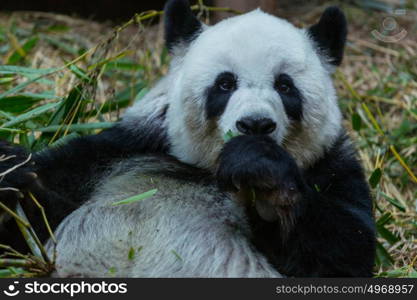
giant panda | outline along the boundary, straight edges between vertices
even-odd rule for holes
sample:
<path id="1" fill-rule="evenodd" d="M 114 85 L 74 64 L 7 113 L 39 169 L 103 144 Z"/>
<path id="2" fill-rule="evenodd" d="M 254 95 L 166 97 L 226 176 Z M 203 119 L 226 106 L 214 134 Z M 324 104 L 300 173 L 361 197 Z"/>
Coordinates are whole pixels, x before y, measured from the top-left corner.
<path id="1" fill-rule="evenodd" d="M 20 192 L 2 192 L 0 200 L 11 207 L 19 200 L 28 213 L 32 224 L 52 255 L 56 257 L 54 276 L 61 277 L 134 277 L 275 277 L 288 276 L 307 277 L 372 276 L 375 247 L 375 233 L 370 192 L 354 148 L 344 129 L 331 74 L 342 61 L 347 32 L 345 16 L 336 6 L 326 9 L 317 24 L 301 30 L 286 21 L 258 10 L 229 18 L 211 26 L 203 24 L 194 16 L 186 0 L 169 0 L 165 8 L 165 40 L 172 57 L 169 73 L 140 102 L 128 109 L 123 118 L 111 128 L 98 134 L 74 139 L 63 145 L 32 154 L 31 162 L 6 175 L 0 186 L 20 188 Z M 1 172 L 26 159 L 28 154 L 21 148 L 1 142 L 0 153 L 14 157 L 1 163 Z M 21 249 L 12 221 L 4 218 L 1 227 L 1 242 Z M 26 196 L 31 191 L 45 208 L 57 241 L 49 239 L 39 211 Z M 113 203 L 154 189 L 158 190 L 153 196 L 130 204 L 118 205 Z"/>

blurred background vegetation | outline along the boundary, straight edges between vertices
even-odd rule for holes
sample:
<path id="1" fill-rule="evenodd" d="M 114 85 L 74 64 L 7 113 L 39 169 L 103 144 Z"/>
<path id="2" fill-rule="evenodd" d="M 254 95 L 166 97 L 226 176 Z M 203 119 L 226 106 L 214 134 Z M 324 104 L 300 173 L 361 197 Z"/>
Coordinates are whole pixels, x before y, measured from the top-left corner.
<path id="1" fill-rule="evenodd" d="M 133 16 L 133 11 L 126 9 L 119 15 L 107 15 L 96 11 L 95 17 L 103 22 L 48 12 L 25 11 L 0 12 L 0 138 L 15 142 L 33 151 L 63 143 L 77 136 L 95 133 L 110 126 L 121 114 L 126 107 L 141 99 L 160 76 L 166 73 L 169 59 L 163 44 L 159 10 L 140 12 Z M 378 247 L 375 268 L 375 276 L 400 277 L 417 277 L 417 44 L 417 1 L 358 1 L 260 1 L 266 10 L 288 19 L 298 26 L 306 26 L 316 21 L 326 6 L 337 4 L 346 12 L 350 31 L 344 64 L 334 74 L 346 125 L 355 140 L 365 167 L 374 196 L 378 235 Z M 193 7 L 200 18 L 209 23 L 248 7 L 234 7 L 236 0 L 205 2 L 205 5 L 229 4 L 233 10 L 205 6 L 200 0 Z M 39 264 L 37 260 L 29 262 L 30 257 L 23 256 L 19 264 L 0 258 L 0 276 L 31 276 L 43 274 L 44 270 L 34 271 L 33 265 Z M 133 17 L 120 22 L 128 15 Z"/>

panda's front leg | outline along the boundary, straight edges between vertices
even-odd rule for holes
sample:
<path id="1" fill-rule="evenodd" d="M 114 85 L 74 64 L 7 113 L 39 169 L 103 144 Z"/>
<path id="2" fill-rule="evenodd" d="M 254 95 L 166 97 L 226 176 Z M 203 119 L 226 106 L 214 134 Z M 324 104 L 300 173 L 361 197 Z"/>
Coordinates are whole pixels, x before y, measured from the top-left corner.
<path id="1" fill-rule="evenodd" d="M 343 155 L 339 145 L 334 146 L 334 155 L 328 155 L 312 170 L 302 172 L 290 155 L 267 136 L 239 136 L 226 143 L 220 156 L 217 175 L 220 187 L 236 193 L 238 199 L 245 204 L 253 233 L 253 243 L 279 271 L 288 276 L 311 277 L 367 277 L 372 275 L 375 250 L 375 232 L 372 214 L 372 203 L 367 185 L 360 165 L 347 149 Z M 326 189 L 318 190 L 311 185 L 315 182 L 320 182 Z"/>
<path id="2" fill-rule="evenodd" d="M 219 158 L 219 166 L 217 172 L 218 183 L 221 189 L 236 192 L 240 201 L 251 211 L 255 208 L 260 217 L 267 222 L 279 221 L 284 234 L 290 230 L 296 219 L 307 205 L 306 201 L 308 190 L 300 170 L 292 157 L 269 137 L 260 135 L 256 136 L 245 135 L 236 137 L 226 143 Z"/>

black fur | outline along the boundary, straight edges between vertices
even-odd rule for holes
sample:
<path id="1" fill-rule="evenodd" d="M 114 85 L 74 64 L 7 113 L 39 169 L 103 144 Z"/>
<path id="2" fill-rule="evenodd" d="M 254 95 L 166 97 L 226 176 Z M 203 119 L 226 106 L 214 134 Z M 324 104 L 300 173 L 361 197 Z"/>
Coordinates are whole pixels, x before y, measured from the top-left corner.
<path id="1" fill-rule="evenodd" d="M 50 224 L 53 229 L 61 222 L 63 218 L 76 209 L 89 198 L 95 183 L 108 173 L 113 162 L 140 154 L 151 153 L 155 155 L 164 155 L 169 147 L 165 133 L 160 127 L 154 127 L 155 123 L 151 127 L 139 122 L 136 129 L 130 129 L 120 124 L 116 124 L 113 128 L 106 130 L 99 134 L 77 138 L 62 146 L 35 153 L 30 164 L 10 174 L 0 183 L 0 187 L 14 187 L 19 189 L 24 193 L 31 191 L 40 202 L 44 208 Z M 14 220 L 12 219 L 0 226 L 0 243 L 8 244 L 21 251 L 28 250 L 20 234 L 16 234 L 17 230 Z M 45 241 L 48 236 L 40 211 L 35 207 L 30 199 L 26 196 L 21 202 L 33 226 L 41 241 Z M 21 148 L 2 143 L 0 147 L 0 154 L 14 154 L 18 157 L 6 165 L 2 163 L 0 168 L 4 169 L 16 162 L 22 161 L 28 155 Z M 6 193 L 0 192 L 0 201 L 7 203 L 12 207 L 18 199 L 18 193 Z M 33 178 L 33 172 L 38 176 Z"/>
<path id="2" fill-rule="evenodd" d="M 237 88 L 237 80 L 234 74 L 227 72 L 223 72 L 216 77 L 215 83 L 211 87 L 206 90 L 207 98 L 205 107 L 206 109 L 206 115 L 207 119 L 213 119 L 218 117 L 222 115 L 227 105 L 228 101 L 234 92 Z M 225 89 L 220 86 L 226 83 L 229 85 L 230 89 Z"/>
<path id="3" fill-rule="evenodd" d="M 302 120 L 303 112 L 303 105 L 302 95 L 295 85 L 292 79 L 289 75 L 285 74 L 280 74 L 276 79 L 275 83 L 275 87 L 281 98 L 287 115 L 291 119 L 298 121 Z M 283 84 L 288 86 L 289 90 L 286 92 L 281 91 L 279 86 Z"/>
<path id="4" fill-rule="evenodd" d="M 342 135 L 333 147 L 313 166 L 306 170 L 299 170 L 290 156 L 269 138 L 260 136 L 241 136 L 233 139 L 224 146 L 217 173 L 220 186 L 229 190 L 238 190 L 240 194 L 243 189 L 255 190 L 255 195 L 260 194 L 263 205 L 270 209 L 269 213 L 260 212 L 255 199 L 255 206 L 246 205 L 253 231 L 253 242 L 261 252 L 265 254 L 273 265 L 285 275 L 303 277 L 339 277 L 343 276 L 362 277 L 371 276 L 374 261 L 375 245 L 375 232 L 370 193 L 360 165 L 355 157 L 353 149 L 345 144 L 346 136 Z M 276 219 L 270 216 L 276 212 Z M 272 193 L 275 189 L 279 193 Z"/>
<path id="5" fill-rule="evenodd" d="M 31 185 L 37 180 L 34 171 L 33 161 L 29 161 L 0 179 L 0 188 L 20 188 Z M 2 160 L 0 163 L 0 173 L 4 173 L 17 165 L 25 162 L 29 158 L 29 153 L 21 147 L 12 145 L 5 141 L 0 141 L 0 156 Z M 17 231 L 18 230 L 14 219 L 9 216 L 7 212 L 0 208 L 0 218 L 4 219 L 0 226 L 0 244 L 4 244 L 17 247 L 21 243 L 23 242 Z M 9 208 L 14 211 L 17 202 L 24 199 L 24 194 L 19 191 L 3 190 L 0 193 L 0 202 Z M 4 250 L 0 249 L 0 253 Z M 6 160 L 7 156 L 9 159 Z M 17 236 L 20 240 L 18 241 Z"/>
<path id="6" fill-rule="evenodd" d="M 310 36 L 316 43 L 320 51 L 330 58 L 330 63 L 331 63 L 337 66 L 341 64 L 343 58 L 344 48 L 346 41 L 348 31 L 346 19 L 344 13 L 337 7 L 330 7 L 325 10 L 318 23 L 309 28 L 309 32 Z"/>
<path id="7" fill-rule="evenodd" d="M 18 187 L 25 186 L 32 183 L 36 179 L 36 175 L 33 173 L 33 163 L 30 161 L 24 164 L 25 161 L 29 158 L 29 154 L 24 148 L 17 146 L 11 144 L 5 141 L 0 140 L 0 173 L 4 173 L 19 164 L 23 164 L 22 166 L 7 174 L 2 178 L 0 178 L 0 183 L 2 188 L 11 187 Z M 9 191 L 5 190 L 0 192 L 0 198 L 4 204 L 9 204 L 12 206 L 16 203 L 16 199 L 20 196 L 18 192 L 14 191 Z M 14 176 L 10 176 L 11 173 Z"/>
<path id="8" fill-rule="evenodd" d="M 187 44 L 191 42 L 198 34 L 202 29 L 202 25 L 200 21 L 195 17 L 190 8 L 188 0 L 169 0 L 166 4 L 164 9 L 165 17 L 165 39 L 167 48 L 172 51 L 178 43 L 183 43 Z"/>

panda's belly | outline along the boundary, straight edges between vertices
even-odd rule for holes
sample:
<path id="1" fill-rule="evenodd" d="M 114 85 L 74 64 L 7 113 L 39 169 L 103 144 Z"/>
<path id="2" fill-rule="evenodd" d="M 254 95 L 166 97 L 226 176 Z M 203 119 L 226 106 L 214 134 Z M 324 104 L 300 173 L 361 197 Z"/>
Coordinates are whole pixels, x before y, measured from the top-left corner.
<path id="1" fill-rule="evenodd" d="M 230 198 L 218 192 L 215 187 L 201 185 L 194 183 L 179 181 L 164 176 L 144 175 L 142 167 L 118 175 L 112 176 L 100 185 L 90 201 L 85 204 L 66 218 L 56 230 L 57 243 L 56 250 L 56 271 L 54 276 L 63 277 L 244 277 L 280 277 L 279 273 L 269 265 L 263 255 L 257 252 L 248 240 L 249 232 L 242 209 Z M 113 203 L 152 189 L 158 189 L 157 193 L 152 197 L 132 203 L 114 206 Z M 52 249 L 50 241 L 48 247 Z"/>

